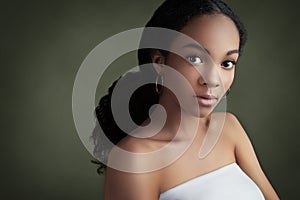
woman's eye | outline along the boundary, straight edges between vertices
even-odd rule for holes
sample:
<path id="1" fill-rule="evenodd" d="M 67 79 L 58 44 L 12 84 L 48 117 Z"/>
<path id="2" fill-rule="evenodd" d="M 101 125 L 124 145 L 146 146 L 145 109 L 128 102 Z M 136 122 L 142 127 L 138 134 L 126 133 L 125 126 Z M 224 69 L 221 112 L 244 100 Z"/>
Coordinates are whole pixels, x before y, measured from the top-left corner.
<path id="1" fill-rule="evenodd" d="M 229 69 L 233 68 L 236 64 L 236 62 L 232 61 L 225 61 L 221 64 L 224 68 Z"/>
<path id="2" fill-rule="evenodd" d="M 198 56 L 188 56 L 187 58 L 189 62 L 193 63 L 194 64 L 198 64 L 203 63 L 201 58 Z"/>

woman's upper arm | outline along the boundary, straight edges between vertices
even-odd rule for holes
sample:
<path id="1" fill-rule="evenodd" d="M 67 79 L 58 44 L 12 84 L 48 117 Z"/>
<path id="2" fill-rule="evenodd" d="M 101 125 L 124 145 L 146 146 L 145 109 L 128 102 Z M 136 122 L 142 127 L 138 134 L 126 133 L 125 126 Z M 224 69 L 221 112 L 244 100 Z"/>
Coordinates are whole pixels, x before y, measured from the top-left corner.
<path id="1" fill-rule="evenodd" d="M 230 122 L 231 120 L 231 125 L 234 131 L 236 141 L 235 144 L 235 154 L 236 160 L 238 164 L 247 175 L 256 183 L 263 193 L 266 199 L 268 200 L 272 200 L 279 199 L 275 191 L 265 175 L 260 165 L 250 140 L 245 131 L 238 120 L 233 114 L 229 114 Z"/>
<path id="2" fill-rule="evenodd" d="M 148 173 L 135 172 L 135 169 L 139 169 L 145 164 L 145 160 L 140 160 L 140 157 L 126 157 L 126 155 L 121 154 L 116 150 L 119 148 L 123 149 L 129 152 L 140 153 L 147 152 L 147 145 L 146 141 L 130 137 L 128 137 L 119 142 L 118 147 L 113 148 L 110 153 L 108 160 L 108 166 L 119 166 L 113 163 L 117 163 L 127 167 L 126 169 L 133 172 L 125 172 L 108 167 L 106 168 L 105 179 L 105 200 L 158 200 L 159 196 L 159 171 L 148 172 Z"/>
<path id="3" fill-rule="evenodd" d="M 159 196 L 159 192 L 157 179 L 155 174 L 149 173 L 138 174 L 122 172 L 108 167 L 106 170 L 105 185 L 105 200 L 142 200 L 140 199 L 147 200 L 157 200 Z"/>

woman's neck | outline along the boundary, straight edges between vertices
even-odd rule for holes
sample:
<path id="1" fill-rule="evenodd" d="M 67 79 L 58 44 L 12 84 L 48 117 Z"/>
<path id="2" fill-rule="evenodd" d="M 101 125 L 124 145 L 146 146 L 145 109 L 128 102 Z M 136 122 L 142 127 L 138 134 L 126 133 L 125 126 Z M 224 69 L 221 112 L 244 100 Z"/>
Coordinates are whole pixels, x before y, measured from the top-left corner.
<path id="1" fill-rule="evenodd" d="M 159 104 L 165 109 L 166 115 L 166 120 L 164 125 L 163 130 L 164 133 L 168 133 L 169 136 L 173 138 L 180 130 L 184 132 L 185 136 L 189 137 L 192 135 L 196 132 L 196 134 L 206 132 L 206 131 L 209 126 L 211 117 L 211 112 L 208 116 L 202 117 L 198 116 L 194 116 L 180 108 L 178 101 L 170 100 L 170 98 L 164 98 L 164 96 L 163 95 L 160 99 Z M 158 116 L 161 117 L 163 116 Z"/>

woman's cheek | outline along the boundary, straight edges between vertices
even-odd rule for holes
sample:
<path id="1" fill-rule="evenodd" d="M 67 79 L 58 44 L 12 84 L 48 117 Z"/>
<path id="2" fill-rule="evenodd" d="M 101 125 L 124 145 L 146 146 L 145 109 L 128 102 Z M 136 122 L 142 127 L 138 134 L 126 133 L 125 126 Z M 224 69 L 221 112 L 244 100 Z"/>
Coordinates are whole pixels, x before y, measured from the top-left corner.
<path id="1" fill-rule="evenodd" d="M 234 70 L 230 70 L 230 72 L 223 72 L 219 73 L 221 74 L 222 85 L 223 84 L 225 92 L 230 88 L 233 82 L 234 78 Z"/>

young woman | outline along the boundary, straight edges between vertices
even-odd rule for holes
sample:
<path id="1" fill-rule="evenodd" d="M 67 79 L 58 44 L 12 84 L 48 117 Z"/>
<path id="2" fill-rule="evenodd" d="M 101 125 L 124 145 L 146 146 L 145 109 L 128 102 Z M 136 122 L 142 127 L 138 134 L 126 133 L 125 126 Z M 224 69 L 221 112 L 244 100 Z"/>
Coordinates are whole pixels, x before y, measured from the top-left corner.
<path id="1" fill-rule="evenodd" d="M 113 118 L 110 103 L 113 89 L 117 82 L 111 87 L 108 94 L 102 98 L 96 112 L 100 124 L 105 133 L 117 147 L 123 149 L 128 152 L 145 154 L 155 152 L 171 143 L 173 146 L 168 154 L 162 154 L 149 162 L 145 162 L 139 158 L 129 160 L 115 154 L 113 149 L 109 158 L 111 163 L 117 161 L 121 164 L 131 164 L 139 169 L 160 162 L 173 156 L 172 150 L 180 149 L 180 145 L 191 138 L 188 129 L 193 126 L 193 122 L 197 121 L 198 125 L 191 143 L 187 147 L 184 152 L 170 163 L 154 170 L 147 170 L 143 172 L 125 171 L 114 168 L 108 163 L 106 168 L 105 195 L 105 200 L 169 200 L 173 199 L 188 200 L 202 199 L 209 200 L 233 200 L 262 199 L 275 200 L 279 198 L 266 177 L 260 166 L 250 141 L 238 120 L 233 114 L 213 112 L 217 105 L 229 90 L 234 78 L 235 67 L 246 40 L 246 32 L 240 20 L 225 3 L 219 0 L 166 0 L 155 12 L 145 27 L 158 27 L 174 30 L 186 35 L 202 46 L 190 45 L 188 50 L 189 54 L 183 57 L 168 51 L 157 49 L 139 49 L 138 56 L 140 65 L 151 63 L 158 77 L 156 84 L 148 84 L 138 91 L 131 99 L 130 110 L 133 120 L 140 125 L 146 125 L 150 122 L 148 114 L 149 108 L 156 103 L 164 107 L 167 117 L 161 130 L 154 134 L 148 129 L 149 137 L 136 137 L 126 134 L 118 127 Z M 215 134 L 209 130 L 213 123 L 221 124 L 223 114 L 225 116 L 223 124 L 215 143 L 207 154 L 199 159 L 199 149 L 206 141 L 207 134 Z M 185 112 L 174 93 L 164 85 L 169 85 L 172 80 L 182 93 L 185 99 L 197 102 L 197 108 L 191 107 Z M 180 73 L 187 81 L 194 93 L 188 93 L 173 76 L 166 65 Z M 176 137 L 180 122 L 184 124 L 185 129 L 180 129 L 183 133 L 180 137 Z M 210 65 L 205 65 L 203 50 L 209 57 Z M 146 134 L 135 131 L 135 136 Z M 200 48 L 202 53 L 198 53 Z M 193 111 L 199 109 L 199 112 Z"/>

